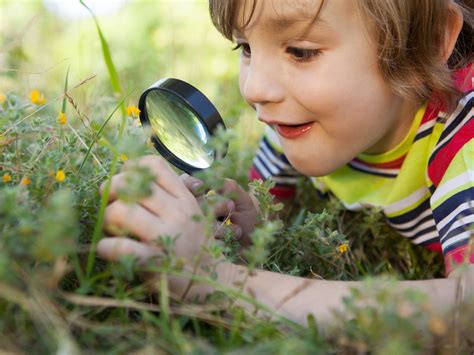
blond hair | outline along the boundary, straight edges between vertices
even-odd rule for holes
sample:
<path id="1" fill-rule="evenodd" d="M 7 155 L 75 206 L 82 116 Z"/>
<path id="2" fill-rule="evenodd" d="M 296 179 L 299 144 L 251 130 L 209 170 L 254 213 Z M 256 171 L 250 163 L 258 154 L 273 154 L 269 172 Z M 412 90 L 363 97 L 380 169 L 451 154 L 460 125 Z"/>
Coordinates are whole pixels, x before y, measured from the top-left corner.
<path id="1" fill-rule="evenodd" d="M 451 0 L 358 0 L 359 9 L 363 17 L 368 23 L 377 47 L 379 60 L 379 68 L 383 76 L 395 92 L 406 98 L 422 102 L 434 96 L 440 100 L 447 111 L 452 110 L 456 102 L 462 94 L 456 87 L 452 72 L 473 62 L 473 42 L 474 0 L 454 0 L 463 15 L 463 26 L 452 53 L 447 62 L 442 57 L 442 52 Z M 236 14 L 238 10 L 239 0 L 209 0 L 209 7 L 212 20 L 216 28 L 229 40 L 233 40 L 233 31 L 236 26 Z M 248 25 L 255 10 L 257 0 L 252 1 L 250 15 L 244 24 L 237 27 L 244 27 Z M 321 11 L 324 1 L 315 11 L 315 20 Z"/>

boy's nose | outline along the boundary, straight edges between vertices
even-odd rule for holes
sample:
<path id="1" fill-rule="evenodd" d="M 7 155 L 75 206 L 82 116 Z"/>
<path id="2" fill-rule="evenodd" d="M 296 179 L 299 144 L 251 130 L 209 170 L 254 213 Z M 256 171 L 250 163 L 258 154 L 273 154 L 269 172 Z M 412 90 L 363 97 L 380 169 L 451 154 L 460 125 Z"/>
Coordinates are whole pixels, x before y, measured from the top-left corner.
<path id="1" fill-rule="evenodd" d="M 248 66 L 241 68 L 241 91 L 244 98 L 253 106 L 260 104 L 280 102 L 283 98 L 283 89 L 277 80 L 279 75 L 278 70 L 269 61 L 257 61 L 256 59 L 252 58 Z"/>

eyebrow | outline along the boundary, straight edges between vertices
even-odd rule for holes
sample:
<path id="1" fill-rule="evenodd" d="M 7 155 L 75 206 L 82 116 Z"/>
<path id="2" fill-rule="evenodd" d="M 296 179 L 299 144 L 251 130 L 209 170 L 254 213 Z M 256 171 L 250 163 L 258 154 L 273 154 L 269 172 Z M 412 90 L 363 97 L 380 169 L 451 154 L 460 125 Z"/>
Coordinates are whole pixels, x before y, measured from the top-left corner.
<path id="1" fill-rule="evenodd" d="M 279 32 L 289 31 L 299 23 L 304 22 L 311 20 L 312 21 L 308 24 L 308 28 L 317 25 L 317 26 L 329 28 L 330 27 L 328 22 L 319 16 L 315 18 L 308 16 L 303 17 L 305 18 L 284 17 L 274 18 L 268 21 L 263 25 L 269 30 Z M 233 35 L 239 37 L 243 36 L 243 30 L 239 28 L 234 28 Z"/>
<path id="2" fill-rule="evenodd" d="M 313 26 L 316 24 L 327 24 L 327 22 L 322 19 L 318 16 L 317 18 L 309 17 L 301 18 L 283 18 L 271 19 L 267 25 L 269 29 L 279 31 L 290 29 L 299 23 L 304 22 L 311 20 L 311 23 L 309 23 L 309 26 Z"/>

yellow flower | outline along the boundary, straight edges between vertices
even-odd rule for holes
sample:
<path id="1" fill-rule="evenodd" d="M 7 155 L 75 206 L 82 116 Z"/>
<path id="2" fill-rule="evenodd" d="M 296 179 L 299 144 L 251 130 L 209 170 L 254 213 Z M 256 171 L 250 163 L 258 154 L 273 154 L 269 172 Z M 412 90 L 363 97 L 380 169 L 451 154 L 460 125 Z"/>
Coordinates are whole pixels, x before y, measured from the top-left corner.
<path id="1" fill-rule="evenodd" d="M 55 180 L 58 182 L 63 182 L 65 180 L 66 176 L 65 172 L 61 169 L 57 171 L 55 176 Z"/>
<path id="2" fill-rule="evenodd" d="M 446 324 L 442 318 L 440 317 L 434 317 L 429 321 L 428 326 L 430 330 L 430 331 L 436 335 L 440 336 L 444 335 L 447 331 L 448 329 Z"/>
<path id="3" fill-rule="evenodd" d="M 27 176 L 23 177 L 20 183 L 22 185 L 26 186 L 31 184 L 31 180 L 27 177 L 25 177 Z"/>
<path id="4" fill-rule="evenodd" d="M 154 146 L 153 142 L 152 142 L 151 138 L 148 138 L 146 142 L 147 146 L 151 148 L 155 147 Z"/>
<path id="5" fill-rule="evenodd" d="M 127 107 L 127 115 L 132 117 L 135 118 L 139 117 L 139 115 L 141 111 L 135 106 L 132 105 Z"/>
<path id="6" fill-rule="evenodd" d="M 67 118 L 64 112 L 60 112 L 57 118 L 57 122 L 62 125 L 65 125 L 67 121 Z"/>
<path id="7" fill-rule="evenodd" d="M 344 243 L 342 244 L 337 247 L 338 251 L 341 255 L 345 254 L 348 250 L 348 244 L 346 243 Z"/>
<path id="8" fill-rule="evenodd" d="M 227 226 L 232 224 L 232 222 L 230 218 L 230 216 L 228 216 L 224 221 L 225 225 Z"/>
<path id="9" fill-rule="evenodd" d="M 32 90 L 30 94 L 30 98 L 32 103 L 38 105 L 42 105 L 46 102 L 46 98 L 44 96 L 40 91 L 35 89 L 36 90 Z"/>
<path id="10" fill-rule="evenodd" d="M 6 100 L 6 95 L 0 92 L 0 105 L 4 103 Z"/>
<path id="11" fill-rule="evenodd" d="M 128 156 L 125 154 L 121 154 L 119 157 L 120 160 L 122 161 L 126 161 L 128 160 Z"/>
<path id="12" fill-rule="evenodd" d="M 5 183 L 9 183 L 12 179 L 10 174 L 6 173 L 5 173 L 2 178 L 3 182 Z"/>

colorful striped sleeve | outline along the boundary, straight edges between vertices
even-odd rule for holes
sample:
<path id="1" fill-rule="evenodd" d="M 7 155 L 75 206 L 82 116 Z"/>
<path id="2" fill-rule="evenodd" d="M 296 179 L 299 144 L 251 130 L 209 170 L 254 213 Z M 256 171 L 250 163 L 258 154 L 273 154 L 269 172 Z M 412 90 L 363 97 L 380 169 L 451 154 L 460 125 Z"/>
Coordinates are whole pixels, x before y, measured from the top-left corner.
<path id="1" fill-rule="evenodd" d="M 301 176 L 292 166 L 284 154 L 276 134 L 270 127 L 267 127 L 252 165 L 250 173 L 250 178 L 254 180 L 259 179 L 265 180 L 269 179 L 275 182 L 275 187 L 269 191 L 275 196 L 284 199 L 292 198 L 295 195 L 298 178 Z"/>
<path id="2" fill-rule="evenodd" d="M 474 128 L 473 109 L 474 93 L 472 89 L 460 100 L 456 109 L 448 116 L 442 133 L 429 160 L 428 169 L 428 177 L 433 185 L 430 189 L 432 193 L 430 203 L 438 232 L 442 249 L 445 259 L 447 275 L 458 264 L 464 262 L 474 263 Z"/>

